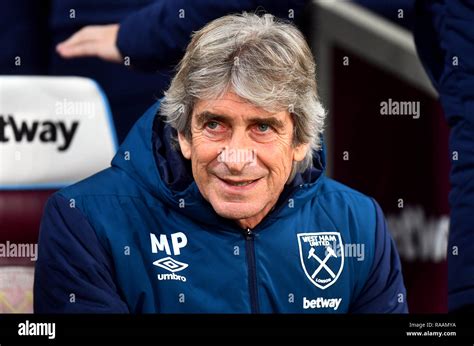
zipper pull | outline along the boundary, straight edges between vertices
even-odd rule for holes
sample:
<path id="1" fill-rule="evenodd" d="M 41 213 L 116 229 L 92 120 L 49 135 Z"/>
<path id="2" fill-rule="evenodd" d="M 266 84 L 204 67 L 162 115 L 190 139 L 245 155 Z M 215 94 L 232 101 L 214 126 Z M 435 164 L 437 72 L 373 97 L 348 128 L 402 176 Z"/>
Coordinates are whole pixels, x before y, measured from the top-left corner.
<path id="1" fill-rule="evenodd" d="M 247 240 L 251 240 L 252 239 L 254 235 L 251 229 L 249 228 L 248 227 L 245 231 L 245 236 Z"/>

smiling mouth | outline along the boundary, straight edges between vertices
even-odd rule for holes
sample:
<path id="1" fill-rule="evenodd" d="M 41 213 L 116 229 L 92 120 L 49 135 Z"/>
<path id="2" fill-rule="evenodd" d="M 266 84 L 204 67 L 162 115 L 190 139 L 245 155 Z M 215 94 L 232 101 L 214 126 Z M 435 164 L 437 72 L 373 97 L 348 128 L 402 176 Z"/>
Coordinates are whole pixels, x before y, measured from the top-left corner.
<path id="1" fill-rule="evenodd" d="M 246 186 L 250 184 L 256 180 L 251 180 L 249 181 L 238 182 L 234 182 L 224 181 L 228 184 L 234 186 Z"/>
<path id="2" fill-rule="evenodd" d="M 220 180 L 227 184 L 231 186 L 242 187 L 247 186 L 255 182 L 261 178 L 250 180 L 241 180 L 237 181 L 226 179 L 220 178 L 218 177 Z"/>

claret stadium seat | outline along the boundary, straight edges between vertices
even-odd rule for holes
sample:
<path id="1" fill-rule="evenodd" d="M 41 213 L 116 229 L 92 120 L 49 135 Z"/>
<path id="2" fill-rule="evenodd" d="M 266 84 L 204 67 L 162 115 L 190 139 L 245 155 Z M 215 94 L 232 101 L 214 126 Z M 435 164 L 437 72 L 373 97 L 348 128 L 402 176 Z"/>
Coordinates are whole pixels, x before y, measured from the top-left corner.
<path id="1" fill-rule="evenodd" d="M 40 220 L 46 200 L 54 191 L 84 178 L 109 166 L 111 159 L 117 148 L 117 142 L 113 120 L 107 100 L 97 83 L 90 79 L 78 77 L 0 76 L 0 313 L 32 313 L 33 301 L 32 288 Z"/>

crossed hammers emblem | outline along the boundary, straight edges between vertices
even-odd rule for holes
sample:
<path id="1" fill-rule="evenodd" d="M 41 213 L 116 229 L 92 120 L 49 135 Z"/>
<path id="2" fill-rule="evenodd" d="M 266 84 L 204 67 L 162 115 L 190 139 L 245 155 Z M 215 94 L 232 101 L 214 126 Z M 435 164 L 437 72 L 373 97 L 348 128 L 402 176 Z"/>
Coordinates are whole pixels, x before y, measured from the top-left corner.
<path id="1" fill-rule="evenodd" d="M 313 258 L 317 260 L 320 264 L 316 270 L 315 270 L 311 276 L 314 279 L 319 272 L 324 268 L 331 276 L 334 279 L 336 275 L 326 263 L 331 257 L 333 257 L 337 258 L 337 256 L 335 252 L 331 247 L 332 246 L 326 246 L 326 250 L 328 253 L 324 259 L 322 260 L 315 254 L 315 250 L 312 246 L 309 252 L 308 259 Z"/>

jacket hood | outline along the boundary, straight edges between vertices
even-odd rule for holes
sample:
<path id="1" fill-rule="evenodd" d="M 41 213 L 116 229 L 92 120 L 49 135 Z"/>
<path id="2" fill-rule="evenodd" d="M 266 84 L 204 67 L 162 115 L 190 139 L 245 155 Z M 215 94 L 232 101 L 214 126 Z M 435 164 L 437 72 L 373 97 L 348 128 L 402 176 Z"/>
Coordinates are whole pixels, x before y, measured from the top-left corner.
<path id="1" fill-rule="evenodd" d="M 234 221 L 223 218 L 216 214 L 210 203 L 203 198 L 193 178 L 190 161 L 185 159 L 180 152 L 173 147 L 171 138 L 177 132 L 165 123 L 159 113 L 160 101 L 156 101 L 136 123 L 131 130 L 112 161 L 112 166 L 125 171 L 132 179 L 152 196 L 156 198 L 169 207 L 175 209 L 200 223 L 210 225 L 217 225 L 221 228 L 230 228 L 235 230 L 237 226 Z M 322 150 L 313 152 L 313 166 L 302 173 L 298 173 L 290 184 L 286 185 L 275 206 L 272 210 L 257 227 L 278 218 L 294 212 L 314 195 L 325 170 L 324 146 Z M 288 198 L 293 198 L 293 208 L 288 207 Z"/>

